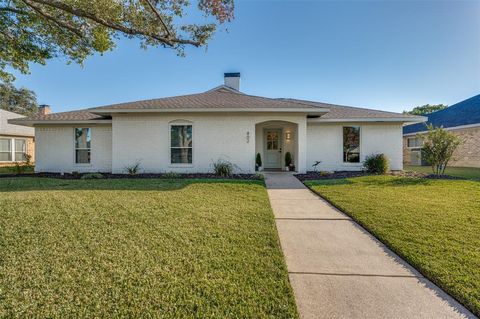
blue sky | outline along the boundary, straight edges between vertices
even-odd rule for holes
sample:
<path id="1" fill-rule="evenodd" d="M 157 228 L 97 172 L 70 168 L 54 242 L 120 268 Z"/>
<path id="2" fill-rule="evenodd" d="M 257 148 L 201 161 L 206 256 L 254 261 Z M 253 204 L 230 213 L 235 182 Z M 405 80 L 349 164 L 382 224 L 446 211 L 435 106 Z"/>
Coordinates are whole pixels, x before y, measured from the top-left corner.
<path id="1" fill-rule="evenodd" d="M 39 102 L 52 105 L 53 111 L 63 111 L 127 101 L 201 92 L 223 83 L 223 72 L 242 72 L 241 90 L 249 94 L 273 97 L 290 97 L 348 105 L 398 111 L 428 103 L 452 104 L 480 93 L 480 1 L 305 1 L 236 1 L 235 21 L 226 25 L 228 31 L 219 31 L 210 42 L 207 49 L 186 49 L 187 57 L 178 57 L 174 51 L 161 48 L 142 50 L 136 41 L 120 40 L 117 49 L 102 56 L 93 56 L 82 66 L 66 64 L 64 59 L 50 60 L 46 66 L 32 65 L 31 74 L 17 76 L 16 84 L 33 89 L 37 94 Z"/>

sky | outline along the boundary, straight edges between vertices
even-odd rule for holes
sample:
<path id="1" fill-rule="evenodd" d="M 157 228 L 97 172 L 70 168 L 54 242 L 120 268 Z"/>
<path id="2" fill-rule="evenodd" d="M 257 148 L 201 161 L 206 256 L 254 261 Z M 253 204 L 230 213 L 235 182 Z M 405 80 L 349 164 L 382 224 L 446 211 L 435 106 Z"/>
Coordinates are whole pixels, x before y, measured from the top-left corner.
<path id="1" fill-rule="evenodd" d="M 286 97 L 400 112 L 418 105 L 443 103 L 450 105 L 480 93 L 480 1 L 253 1 L 235 0 L 235 19 L 219 30 L 209 42 L 208 48 L 187 48 L 185 57 L 180 57 L 172 50 L 161 48 L 141 49 L 137 41 L 121 39 L 114 51 L 88 58 L 84 65 L 68 64 L 61 58 L 48 61 L 46 66 L 32 65 L 30 75 L 17 75 L 16 85 L 26 87 L 36 92 L 39 103 L 51 105 L 54 112 L 65 111 L 131 101 L 202 92 L 223 83 L 223 72 L 241 72 L 241 91 L 248 94 L 272 97 Z"/>

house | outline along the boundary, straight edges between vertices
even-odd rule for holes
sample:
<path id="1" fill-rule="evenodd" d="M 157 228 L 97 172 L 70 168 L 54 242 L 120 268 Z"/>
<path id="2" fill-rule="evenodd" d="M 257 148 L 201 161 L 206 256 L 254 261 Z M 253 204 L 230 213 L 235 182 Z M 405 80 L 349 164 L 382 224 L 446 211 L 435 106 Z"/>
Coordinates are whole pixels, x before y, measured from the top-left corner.
<path id="1" fill-rule="evenodd" d="M 255 155 L 260 152 L 264 169 L 279 170 L 285 166 L 284 159 L 286 152 L 290 152 L 298 172 L 311 171 L 314 161 L 321 161 L 318 170 L 360 170 L 365 156 L 375 153 L 384 153 L 390 160 L 391 170 L 402 170 L 402 127 L 405 123 L 424 121 L 422 117 L 293 99 L 279 99 L 248 95 L 240 91 L 240 73 L 225 73 L 225 84 L 202 93 L 131 102 L 11 120 L 10 123 L 34 127 L 36 142 L 36 172 L 103 172 L 124 173 L 127 166 L 140 162 L 141 172 L 211 172 L 213 162 L 221 159 L 232 162 L 240 173 L 252 173 L 255 169 Z"/>
<path id="2" fill-rule="evenodd" d="M 426 124 L 431 124 L 435 127 L 442 127 L 461 137 L 463 142 L 454 153 L 453 158 L 449 164 L 450 166 L 469 167 L 480 167 L 480 94 L 479 94 L 442 110 L 431 113 L 427 115 L 428 119 L 427 123 L 420 123 L 406 126 L 403 128 L 404 140 L 404 164 L 416 165 L 427 164 L 422 162 L 421 155 L 421 149 L 423 142 L 421 135 L 427 131 Z"/>
<path id="3" fill-rule="evenodd" d="M 31 156 L 31 160 L 34 161 L 34 128 L 16 125 L 8 123 L 8 120 L 22 117 L 22 115 L 1 109 L 0 110 L 0 166 L 8 166 L 12 165 L 16 162 L 24 162 L 27 154 Z"/>

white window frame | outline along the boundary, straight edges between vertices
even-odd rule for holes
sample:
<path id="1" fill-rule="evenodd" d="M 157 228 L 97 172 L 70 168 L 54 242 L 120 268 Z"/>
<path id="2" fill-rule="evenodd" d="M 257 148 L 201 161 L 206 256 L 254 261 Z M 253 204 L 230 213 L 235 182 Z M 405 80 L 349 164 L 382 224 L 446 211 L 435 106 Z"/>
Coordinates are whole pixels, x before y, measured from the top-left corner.
<path id="1" fill-rule="evenodd" d="M 422 148 L 424 143 L 424 142 L 422 137 L 413 136 L 415 137 L 407 137 L 406 146 L 409 149 L 413 149 Z M 409 140 L 414 139 L 415 141 L 418 137 L 421 141 L 421 145 L 419 146 L 409 146 Z"/>
<path id="2" fill-rule="evenodd" d="M 351 124 L 353 125 L 342 125 L 341 129 L 342 143 L 341 152 L 342 162 L 344 166 L 362 166 L 362 129 L 361 125 L 357 125 Z M 347 127 L 358 127 L 359 129 L 359 162 L 346 162 L 344 159 L 344 153 L 343 155 L 344 149 L 343 140 L 344 128 Z"/>
<path id="3" fill-rule="evenodd" d="M 11 146 L 10 150 L 11 160 L 9 161 L 0 161 L 0 163 L 9 163 L 22 162 L 26 162 L 24 161 L 16 161 L 15 158 L 16 152 L 16 148 L 15 141 L 18 140 L 23 140 L 25 143 L 25 154 L 28 154 L 28 142 L 26 138 L 5 137 L 0 137 L 0 139 L 5 140 L 10 140 L 10 146 Z"/>
<path id="4" fill-rule="evenodd" d="M 195 157 L 194 147 L 195 143 L 195 128 L 193 124 L 193 122 L 187 121 L 173 121 L 169 123 L 168 130 L 168 134 L 169 138 L 168 143 L 168 150 L 169 148 L 168 155 L 169 167 L 175 168 L 176 167 L 194 167 Z M 192 163 L 172 163 L 171 159 L 172 151 L 171 153 L 172 148 L 180 148 L 178 147 L 173 147 L 171 146 L 172 136 L 171 132 L 172 130 L 172 126 L 191 126 L 192 130 L 192 145 L 190 148 L 192 151 Z"/>
<path id="5" fill-rule="evenodd" d="M 28 154 L 27 149 L 28 145 L 27 144 L 27 139 L 23 138 L 13 138 L 12 141 L 12 160 L 15 162 L 25 162 L 25 160 L 17 161 L 16 160 L 16 152 L 17 154 L 16 145 L 16 140 L 23 140 L 24 142 L 25 148 L 25 152 L 22 154 Z"/>
<path id="6" fill-rule="evenodd" d="M 93 136 L 93 132 L 91 127 L 74 127 L 73 130 L 73 161 L 74 165 L 79 166 L 91 166 L 92 164 L 93 153 L 92 150 Z M 91 138 L 90 143 L 90 148 L 77 148 L 76 145 L 76 129 L 89 129 L 90 131 Z M 90 159 L 89 163 L 77 163 L 76 158 L 76 151 L 79 150 L 90 150 Z"/>
<path id="7" fill-rule="evenodd" d="M 10 155 L 12 160 L 8 161 L 9 160 L 5 161 L 0 161 L 2 163 L 9 163 L 13 162 L 14 158 L 14 152 L 13 154 L 14 146 L 13 138 L 7 137 L 3 137 L 1 138 L 0 139 L 3 140 L 9 140 L 10 142 Z"/>

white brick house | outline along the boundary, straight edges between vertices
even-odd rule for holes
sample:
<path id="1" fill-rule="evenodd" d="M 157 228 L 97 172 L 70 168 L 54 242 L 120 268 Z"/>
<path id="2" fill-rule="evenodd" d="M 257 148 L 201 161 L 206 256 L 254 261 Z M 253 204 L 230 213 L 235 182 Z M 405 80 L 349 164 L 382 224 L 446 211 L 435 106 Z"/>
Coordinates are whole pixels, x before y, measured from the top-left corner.
<path id="1" fill-rule="evenodd" d="M 366 155 L 383 152 L 389 159 L 392 170 L 402 170 L 402 126 L 408 122 L 422 122 L 424 118 L 388 112 L 291 99 L 275 99 L 248 95 L 239 91 L 239 73 L 226 73 L 225 84 L 203 93 L 118 104 L 76 111 L 33 116 L 9 121 L 12 123 L 34 127 L 36 142 L 36 172 L 102 172 L 125 173 L 125 167 L 140 162 L 142 172 L 154 173 L 171 172 L 211 172 L 214 160 L 223 159 L 235 164 L 239 173 L 252 173 L 255 169 L 255 155 L 260 152 L 264 169 L 283 169 L 286 151 L 291 153 L 297 172 L 309 171 L 315 161 L 321 161 L 318 170 L 359 170 Z"/>

